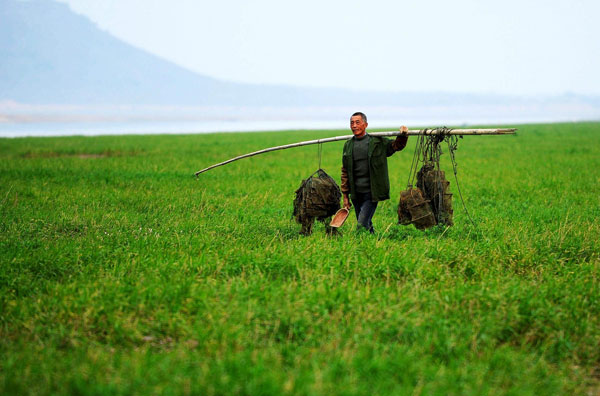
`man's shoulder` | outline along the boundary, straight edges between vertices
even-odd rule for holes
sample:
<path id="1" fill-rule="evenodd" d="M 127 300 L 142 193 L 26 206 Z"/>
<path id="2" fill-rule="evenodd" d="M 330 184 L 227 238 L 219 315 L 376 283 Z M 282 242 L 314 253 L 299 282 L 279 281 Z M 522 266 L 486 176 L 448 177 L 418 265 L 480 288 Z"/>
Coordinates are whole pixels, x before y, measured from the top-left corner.
<path id="1" fill-rule="evenodd" d="M 382 136 L 377 136 L 369 135 L 369 138 L 375 143 L 384 143 L 390 140 Z"/>

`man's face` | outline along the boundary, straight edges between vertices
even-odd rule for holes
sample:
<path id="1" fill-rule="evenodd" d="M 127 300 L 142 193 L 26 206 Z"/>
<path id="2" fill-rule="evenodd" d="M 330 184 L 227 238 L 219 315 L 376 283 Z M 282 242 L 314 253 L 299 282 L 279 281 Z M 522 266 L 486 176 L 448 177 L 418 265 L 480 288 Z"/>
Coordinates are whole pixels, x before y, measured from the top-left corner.
<path id="1" fill-rule="evenodd" d="M 368 124 L 367 122 L 363 121 L 362 117 L 358 115 L 359 116 L 352 116 L 350 122 L 350 127 L 355 137 L 361 137 L 365 135 Z"/>

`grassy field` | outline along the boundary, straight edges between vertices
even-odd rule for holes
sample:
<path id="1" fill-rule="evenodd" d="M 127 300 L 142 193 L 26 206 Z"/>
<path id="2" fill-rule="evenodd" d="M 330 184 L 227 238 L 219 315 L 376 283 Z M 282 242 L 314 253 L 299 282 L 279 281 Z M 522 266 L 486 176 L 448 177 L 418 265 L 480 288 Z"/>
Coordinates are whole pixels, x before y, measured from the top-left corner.
<path id="1" fill-rule="evenodd" d="M 0 393 L 26 395 L 67 394 L 92 395 L 196 394 L 201 395 L 384 395 L 598 395 L 600 391 L 600 123 L 521 125 L 517 136 L 464 137 L 457 152 L 459 180 L 466 204 L 477 225 L 471 225 L 457 197 L 454 179 L 450 179 L 455 198 L 455 227 L 421 231 L 395 224 L 398 193 L 406 187 L 415 139 L 411 137 L 407 149 L 389 159 L 392 199 L 379 206 L 374 221 L 377 234 L 354 233 L 355 218 L 348 219 L 341 236 L 327 237 L 320 223 L 310 237 L 302 237 L 291 216 L 294 193 L 300 182 L 318 168 L 318 146 L 298 148 L 242 160 L 194 178 L 193 172 L 227 158 L 266 147 L 350 132 L 338 131 L 159 136 L 0 139 Z M 322 167 L 339 182 L 342 142 L 323 145 Z M 449 159 L 443 156 L 442 167 L 450 171 Z"/>

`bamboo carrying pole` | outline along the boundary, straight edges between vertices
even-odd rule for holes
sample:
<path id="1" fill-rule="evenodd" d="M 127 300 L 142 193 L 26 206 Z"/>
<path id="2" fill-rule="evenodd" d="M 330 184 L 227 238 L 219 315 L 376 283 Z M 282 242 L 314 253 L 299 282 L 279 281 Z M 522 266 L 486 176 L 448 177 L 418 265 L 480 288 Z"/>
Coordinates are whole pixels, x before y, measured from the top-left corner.
<path id="1" fill-rule="evenodd" d="M 239 156 L 203 169 L 195 173 L 196 176 L 211 169 L 242 159 L 269 152 L 308 145 L 325 143 L 350 139 L 354 135 L 344 135 L 335 137 L 306 141 L 264 149 Z M 431 135 L 443 134 L 444 135 L 498 135 L 515 134 L 516 128 L 508 129 L 437 129 L 409 130 L 407 133 L 408 136 Z M 377 132 L 369 133 L 370 136 L 397 136 L 403 133 L 399 131 L 386 131 L 384 132 Z"/>

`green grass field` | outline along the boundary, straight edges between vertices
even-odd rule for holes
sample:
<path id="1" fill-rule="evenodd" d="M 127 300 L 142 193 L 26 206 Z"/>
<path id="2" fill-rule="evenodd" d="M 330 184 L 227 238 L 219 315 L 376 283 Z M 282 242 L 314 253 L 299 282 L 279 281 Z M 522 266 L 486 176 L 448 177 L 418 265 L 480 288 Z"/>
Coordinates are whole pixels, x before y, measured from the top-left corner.
<path id="1" fill-rule="evenodd" d="M 0 394 L 146 395 L 150 394 L 245 395 L 597 395 L 600 391 L 600 123 L 521 125 L 517 136 L 464 137 L 457 152 L 459 181 L 467 207 L 478 227 L 470 223 L 458 199 L 453 178 L 455 227 L 423 231 L 397 225 L 396 205 L 401 190 L 405 190 L 415 141 L 412 137 L 406 150 L 389 159 L 392 200 L 380 205 L 375 217 L 376 236 L 353 232 L 356 220 L 351 216 L 339 236 L 327 237 L 319 223 L 310 237 L 301 237 L 291 215 L 295 188 L 319 166 L 317 145 L 281 151 L 232 163 L 194 178 L 193 172 L 234 156 L 270 146 L 350 133 L 343 131 L 147 136 L 0 139 Z M 323 145 L 322 167 L 339 182 L 342 142 Z M 451 175 L 449 159 L 443 156 L 442 165 Z"/>

